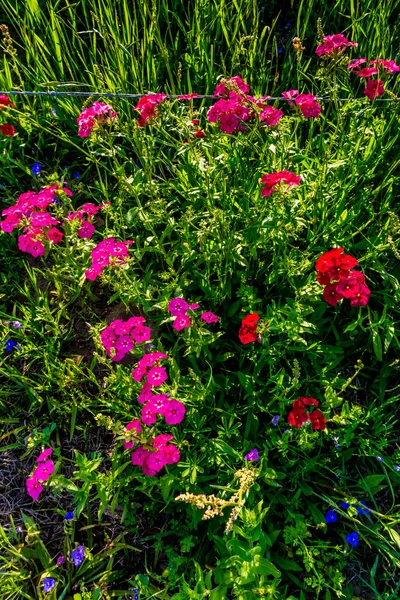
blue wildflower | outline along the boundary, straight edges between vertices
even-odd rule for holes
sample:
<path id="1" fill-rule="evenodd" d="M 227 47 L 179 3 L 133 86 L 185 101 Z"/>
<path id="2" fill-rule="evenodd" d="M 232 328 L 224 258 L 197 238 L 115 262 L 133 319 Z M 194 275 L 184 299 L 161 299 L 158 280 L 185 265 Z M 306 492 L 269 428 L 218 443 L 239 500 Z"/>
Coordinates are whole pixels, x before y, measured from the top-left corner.
<path id="1" fill-rule="evenodd" d="M 1 183 L 3 184 L 0 184 L 0 188 L 6 188 L 6 184 L 5 183 Z"/>
<path id="2" fill-rule="evenodd" d="M 73 176 L 75 179 L 79 179 L 81 176 L 82 175 L 78 172 L 77 172 L 73 174 Z"/>
<path id="3" fill-rule="evenodd" d="M 12 321 L 12 326 L 17 329 L 21 329 L 22 327 L 22 323 L 18 321 Z"/>
<path id="4" fill-rule="evenodd" d="M 289 22 L 283 27 L 286 29 L 291 27 L 291 23 Z"/>
<path id="5" fill-rule="evenodd" d="M 135 163 L 138 168 L 142 168 L 142 164 L 139 162 L 135 162 Z"/>
<path id="6" fill-rule="evenodd" d="M 272 418 L 271 423 L 275 426 L 279 425 L 278 424 L 278 422 L 281 417 L 280 415 L 277 415 Z"/>
<path id="7" fill-rule="evenodd" d="M 133 600 L 139 600 L 139 589 L 137 588 L 133 588 Z"/>
<path id="8" fill-rule="evenodd" d="M 375 458 L 376 458 L 378 462 L 384 462 L 384 458 L 380 456 L 376 455 Z"/>
<path id="9" fill-rule="evenodd" d="M 364 506 L 365 508 L 360 507 L 362 506 L 356 506 L 357 513 L 360 515 L 366 515 L 369 513 L 369 509 L 365 503 L 366 502 L 360 501 L 360 504 Z"/>
<path id="10" fill-rule="evenodd" d="M 331 509 L 329 509 L 326 514 L 325 517 L 326 524 L 327 523 L 332 523 L 337 521 L 338 519 L 338 517 L 335 512 Z"/>
<path id="11" fill-rule="evenodd" d="M 343 501 L 341 502 L 341 506 L 344 510 L 345 509 L 349 508 L 350 504 Z"/>
<path id="12" fill-rule="evenodd" d="M 82 546 L 78 546 L 76 550 L 71 553 L 71 557 L 75 566 L 78 567 L 81 565 L 84 559 L 84 546 L 80 545 Z"/>
<path id="13" fill-rule="evenodd" d="M 244 459 L 247 461 L 252 461 L 257 462 L 259 459 L 259 455 L 258 450 L 257 448 L 253 448 L 249 453 L 244 456 Z"/>
<path id="14" fill-rule="evenodd" d="M 50 591 L 55 585 L 56 584 L 56 580 L 53 578 L 44 578 L 43 580 L 44 592 L 46 593 Z"/>
<path id="15" fill-rule="evenodd" d="M 396 472 L 400 472 L 400 465 L 396 465 L 394 468 L 394 469 Z"/>
<path id="16" fill-rule="evenodd" d="M 35 162 L 31 168 L 33 175 L 37 175 L 41 173 L 42 168 L 41 164 L 39 162 Z"/>
<path id="17" fill-rule="evenodd" d="M 66 521 L 72 520 L 76 517 L 74 517 L 74 512 L 70 511 L 72 512 L 67 512 L 65 515 L 64 520 L 68 520 Z"/>
<path id="18" fill-rule="evenodd" d="M 9 352 L 15 347 L 17 346 L 17 342 L 13 340 L 9 339 L 10 340 L 6 340 L 5 347 L 6 351 Z"/>
<path id="19" fill-rule="evenodd" d="M 16 529 L 16 533 L 20 534 L 22 533 L 22 529 L 19 525 Z"/>
<path id="20" fill-rule="evenodd" d="M 359 540 L 358 533 L 356 532 L 352 532 L 346 536 L 346 540 L 351 546 L 356 547 L 358 546 Z"/>
<path id="21" fill-rule="evenodd" d="M 51 108 L 51 114 L 55 116 L 57 115 L 57 113 L 55 109 L 53 108 Z"/>
<path id="22" fill-rule="evenodd" d="M 278 54 L 280 54 L 284 51 L 283 50 L 282 48 L 278 48 Z"/>

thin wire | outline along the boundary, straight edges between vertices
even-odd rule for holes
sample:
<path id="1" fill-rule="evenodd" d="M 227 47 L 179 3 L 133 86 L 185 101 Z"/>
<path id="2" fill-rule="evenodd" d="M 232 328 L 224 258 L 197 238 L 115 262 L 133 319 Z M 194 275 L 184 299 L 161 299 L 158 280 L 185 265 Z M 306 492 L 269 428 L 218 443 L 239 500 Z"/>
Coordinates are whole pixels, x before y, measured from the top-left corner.
<path id="1" fill-rule="evenodd" d="M 100 92 L 79 92 L 57 91 L 0 91 L 0 95 L 15 95 L 38 96 L 46 96 L 55 97 L 59 96 L 80 97 L 97 97 L 120 98 L 142 98 L 140 97 L 155 95 L 154 93 L 145 94 L 147 93 L 136 94 Z M 211 95 L 198 95 L 189 99 L 212 99 L 216 100 L 220 97 Z M 288 102 L 293 101 L 293 99 L 281 97 L 266 97 L 265 100 L 282 101 Z M 373 102 L 391 102 L 398 101 L 398 98 L 375 98 Z M 346 102 L 355 102 L 363 98 L 339 98 L 335 101 Z M 316 97 L 316 100 L 327 102 L 334 101 L 328 96 L 323 96 L 319 97 Z M 172 99 L 178 99 L 182 97 L 182 95 L 177 95 L 167 94 L 166 97 Z"/>

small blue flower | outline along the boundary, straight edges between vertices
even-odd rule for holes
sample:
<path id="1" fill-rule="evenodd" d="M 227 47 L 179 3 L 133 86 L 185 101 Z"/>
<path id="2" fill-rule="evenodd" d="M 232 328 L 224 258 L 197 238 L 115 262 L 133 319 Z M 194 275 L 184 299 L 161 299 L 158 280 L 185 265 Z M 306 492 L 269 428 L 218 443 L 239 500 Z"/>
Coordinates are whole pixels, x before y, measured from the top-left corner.
<path id="1" fill-rule="evenodd" d="M 400 465 L 396 465 L 394 468 L 394 469 L 396 472 L 400 472 Z"/>
<path id="2" fill-rule="evenodd" d="M 359 540 L 358 533 L 356 532 L 352 532 L 346 536 L 346 540 L 351 546 L 356 547 L 358 546 Z"/>
<path id="3" fill-rule="evenodd" d="M 0 188 L 6 188 L 6 184 L 5 183 L 1 183 L 3 184 L 0 184 Z"/>
<path id="4" fill-rule="evenodd" d="M 338 519 L 338 517 L 335 512 L 331 509 L 329 509 L 326 514 L 325 517 L 326 524 L 327 523 L 332 523 L 337 521 Z"/>
<path id="5" fill-rule="evenodd" d="M 17 346 L 17 342 L 13 340 L 9 339 L 10 340 L 6 340 L 5 347 L 6 351 L 9 352 L 15 347 Z"/>
<path id="6" fill-rule="evenodd" d="M 279 425 L 278 424 L 278 422 L 281 417 L 280 415 L 277 415 L 272 418 L 271 423 L 275 426 Z"/>
<path id="7" fill-rule="evenodd" d="M 142 168 L 142 164 L 139 162 L 137 162 L 135 163 L 138 168 Z"/>
<path id="8" fill-rule="evenodd" d="M 33 175 L 37 175 L 41 173 L 42 168 L 41 164 L 39 162 L 35 162 L 31 168 Z"/>
<path id="9" fill-rule="evenodd" d="M 55 116 L 57 115 L 57 113 L 55 109 L 53 108 L 51 108 L 51 114 Z"/>
<path id="10" fill-rule="evenodd" d="M 364 509 L 360 506 L 356 506 L 357 513 L 360 515 L 366 515 L 369 513 L 369 509 L 365 503 L 366 502 L 360 501 L 360 504 L 363 505 Z"/>
<path id="11" fill-rule="evenodd" d="M 344 510 L 345 509 L 349 508 L 350 504 L 343 501 L 341 502 L 341 506 Z"/>
<path id="12" fill-rule="evenodd" d="M 77 172 L 73 174 L 73 176 L 75 179 L 79 179 L 81 176 L 82 175 L 78 172 Z"/>
<path id="13" fill-rule="evenodd" d="M 252 461 L 257 462 L 259 459 L 259 455 L 258 450 L 257 448 L 253 448 L 249 453 L 244 456 L 244 459 L 247 461 Z"/>
<path id="14" fill-rule="evenodd" d="M 139 600 L 139 589 L 137 588 L 133 588 L 133 600 Z"/>
<path id="15" fill-rule="evenodd" d="M 22 533 L 22 529 L 19 525 L 16 529 L 16 533 L 20 534 Z"/>
<path id="16" fill-rule="evenodd" d="M 56 584 L 56 580 L 53 578 L 44 578 L 43 580 L 44 592 L 46 593 L 50 591 L 55 585 Z"/>
<path id="17" fill-rule="evenodd" d="M 22 323 L 18 321 L 12 321 L 12 326 L 17 329 L 21 329 L 22 327 Z"/>
<path id="18" fill-rule="evenodd" d="M 291 23 L 289 22 L 283 27 L 286 29 L 291 27 Z"/>
<path id="19" fill-rule="evenodd" d="M 280 54 L 284 51 L 283 50 L 282 48 L 278 48 L 278 54 Z"/>
<path id="20" fill-rule="evenodd" d="M 70 511 L 72 512 L 67 512 L 65 515 L 64 520 L 68 520 L 66 521 L 72 520 L 76 517 L 74 517 L 74 512 Z"/>
<path id="21" fill-rule="evenodd" d="M 76 550 L 72 552 L 71 553 L 71 557 L 75 566 L 78 567 L 81 565 L 84 559 L 84 546 L 78 546 Z"/>
<path id="22" fill-rule="evenodd" d="M 380 456 L 376 455 L 375 458 L 376 458 L 378 462 L 384 462 L 384 458 Z"/>

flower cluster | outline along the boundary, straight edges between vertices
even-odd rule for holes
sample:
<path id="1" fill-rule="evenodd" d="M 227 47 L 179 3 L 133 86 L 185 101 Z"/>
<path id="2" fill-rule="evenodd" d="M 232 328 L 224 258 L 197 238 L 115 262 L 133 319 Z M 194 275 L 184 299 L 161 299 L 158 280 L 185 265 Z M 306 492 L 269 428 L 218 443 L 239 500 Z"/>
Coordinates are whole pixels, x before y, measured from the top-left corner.
<path id="1" fill-rule="evenodd" d="M 316 54 L 320 57 L 324 55 L 337 55 L 342 52 L 348 47 L 358 47 L 358 43 L 351 42 L 342 34 L 333 34 L 335 35 L 324 36 L 323 43 L 316 48 Z"/>
<path id="2" fill-rule="evenodd" d="M 52 460 L 47 458 L 52 454 L 53 450 L 50 447 L 41 453 L 37 459 L 38 465 L 34 471 L 32 477 L 26 480 L 27 493 L 34 499 L 37 500 L 44 489 L 42 483 L 46 481 L 54 471 L 54 464 Z"/>
<path id="3" fill-rule="evenodd" d="M 277 186 L 282 183 L 288 186 L 298 186 L 301 181 L 301 177 L 287 170 L 281 171 L 263 175 L 260 181 L 263 185 L 260 195 L 269 197 L 274 190 L 275 192 Z"/>
<path id="4" fill-rule="evenodd" d="M 258 99 L 246 94 L 251 89 L 240 77 L 236 76 L 227 79 L 218 84 L 214 92 L 214 97 L 225 96 L 211 106 L 207 114 L 207 120 L 210 122 L 218 122 L 221 130 L 225 133 L 231 134 L 237 131 L 242 132 L 246 130 L 245 122 L 259 115 L 260 121 L 264 122 L 268 126 L 276 125 L 284 115 L 282 111 L 264 103 L 269 97 Z"/>
<path id="5" fill-rule="evenodd" d="M 97 206 L 90 203 L 86 203 L 81 206 L 78 210 L 68 214 L 69 215 L 65 218 L 69 221 L 73 221 L 77 219 L 81 225 L 76 234 L 81 238 L 91 239 L 95 231 L 95 227 L 92 222 L 95 215 L 109 203 L 106 203 L 102 206 Z"/>
<path id="6" fill-rule="evenodd" d="M 141 127 L 143 127 L 148 124 L 152 124 L 157 116 L 159 112 L 159 104 L 167 98 L 167 94 L 152 94 L 141 97 L 139 101 L 135 108 L 140 114 L 140 116 L 137 120 L 137 124 Z M 185 99 L 183 96 L 181 99 Z"/>
<path id="7" fill-rule="evenodd" d="M 171 315 L 175 317 L 173 325 L 173 328 L 180 331 L 191 326 L 190 311 L 194 312 L 196 310 L 200 308 L 200 305 L 196 303 L 189 305 L 187 301 L 183 298 L 173 298 L 168 304 L 168 309 Z M 201 319 L 208 324 L 217 323 L 219 319 L 217 315 L 209 311 L 205 311 L 200 316 Z"/>
<path id="8" fill-rule="evenodd" d="M 344 298 L 349 298 L 351 306 L 365 306 L 368 302 L 370 295 L 370 291 L 366 284 L 364 275 L 359 271 L 352 270 L 359 264 L 356 258 L 344 253 L 344 248 L 335 248 L 324 253 L 316 262 L 317 278 L 319 283 L 325 286 L 323 294 L 325 301 L 331 305 L 336 306 L 338 302 Z"/>
<path id="9" fill-rule="evenodd" d="M 289 413 L 288 418 L 288 424 L 298 428 L 308 421 L 310 421 L 313 429 L 316 430 L 324 430 L 326 427 L 326 419 L 320 410 L 314 410 L 310 414 L 308 411 L 310 407 L 319 405 L 319 403 L 316 399 L 309 397 L 300 397 L 299 399 L 292 402 L 292 409 Z"/>
<path id="10" fill-rule="evenodd" d="M 111 119 L 113 119 L 117 116 L 118 112 L 113 112 L 114 110 L 112 106 L 101 102 L 95 101 L 92 106 L 83 110 L 77 119 L 78 125 L 79 125 L 78 136 L 82 138 L 89 137 L 94 128 L 97 127 Z"/>
<path id="11" fill-rule="evenodd" d="M 248 344 L 257 340 L 259 336 L 257 332 L 257 325 L 260 318 L 258 314 L 253 313 L 242 319 L 241 329 L 240 327 L 239 332 L 239 337 L 240 341 L 244 344 Z"/>
<path id="12" fill-rule="evenodd" d="M 13 126 L 8 123 L 3 123 L 5 124 L 0 125 L 0 130 L 4 136 L 10 136 L 10 137 L 14 136 L 15 132 L 15 130 L 14 126 Z M 15 104 L 5 95 L 0 95 L 0 111 L 4 108 L 9 106 L 13 108 L 15 108 Z"/>
<path id="13" fill-rule="evenodd" d="M 95 280 L 102 272 L 106 266 L 120 266 L 126 262 L 126 259 L 129 255 L 128 250 L 128 246 L 134 243 L 133 241 L 126 241 L 118 242 L 113 238 L 107 238 L 99 243 L 91 252 L 92 260 L 91 267 L 85 271 L 86 278 L 90 280 Z"/>
<path id="14" fill-rule="evenodd" d="M 72 193 L 68 188 L 64 187 L 60 189 L 58 186 L 48 186 L 38 192 L 29 191 L 20 195 L 14 205 L 2 211 L 2 215 L 6 217 L 0 224 L 1 231 L 10 233 L 16 228 L 23 228 L 24 233 L 18 237 L 18 246 L 21 251 L 26 252 L 35 257 L 44 255 L 45 251 L 45 244 L 51 242 L 55 244 L 61 242 L 64 234 L 55 226 L 60 222 L 45 210 L 51 205 L 58 202 L 57 196 L 63 193 L 72 197 Z"/>
<path id="15" fill-rule="evenodd" d="M 151 329 L 143 324 L 145 323 L 145 317 L 130 317 L 127 321 L 117 320 L 114 321 L 102 331 L 100 337 L 107 354 L 115 362 L 121 361 L 129 351 L 133 350 L 135 343 L 142 343 L 151 339 Z"/>
<path id="16" fill-rule="evenodd" d="M 366 87 L 363 93 L 372 101 L 377 97 L 381 96 L 385 91 L 383 80 L 379 78 L 379 74 L 384 72 L 393 73 L 400 72 L 400 66 L 393 60 L 377 59 L 371 60 L 368 67 L 359 68 L 361 65 L 367 62 L 366 58 L 361 58 L 349 62 L 348 68 L 359 77 L 363 78 L 367 80 Z M 373 75 L 378 75 L 378 79 L 372 79 Z"/>
<path id="17" fill-rule="evenodd" d="M 290 105 L 294 105 L 298 106 L 300 111 L 305 118 L 314 118 L 318 117 L 321 111 L 321 106 L 316 100 L 316 96 L 309 94 L 299 94 L 299 90 L 294 89 L 282 92 L 282 96 L 288 100 Z"/>

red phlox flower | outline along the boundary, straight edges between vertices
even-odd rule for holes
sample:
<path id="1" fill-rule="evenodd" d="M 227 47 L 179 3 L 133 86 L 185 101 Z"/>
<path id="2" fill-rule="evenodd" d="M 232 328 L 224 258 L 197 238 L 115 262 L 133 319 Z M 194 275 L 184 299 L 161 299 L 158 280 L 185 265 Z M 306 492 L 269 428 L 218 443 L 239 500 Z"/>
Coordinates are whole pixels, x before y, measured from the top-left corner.
<path id="1" fill-rule="evenodd" d="M 326 285 L 323 292 L 323 296 L 326 302 L 332 306 L 336 306 L 341 299 L 343 299 L 343 295 L 339 292 L 337 290 L 338 283 L 331 283 Z"/>
<path id="2" fill-rule="evenodd" d="M 242 319 L 242 326 L 247 327 L 256 327 L 257 323 L 260 319 L 259 315 L 257 313 L 253 313 L 248 315 Z"/>
<path id="3" fill-rule="evenodd" d="M 304 408 L 294 408 L 289 412 L 288 417 L 288 424 L 297 427 L 295 428 L 300 428 L 303 424 L 309 420 L 309 415 L 305 412 Z"/>
<path id="4" fill-rule="evenodd" d="M 198 129 L 194 132 L 194 136 L 197 138 L 205 138 L 206 136 L 205 132 L 203 130 L 199 129 Z"/>
<path id="5" fill-rule="evenodd" d="M 349 69 L 353 69 L 358 67 L 362 64 L 366 63 L 366 58 L 361 58 L 359 59 L 355 59 L 349 62 L 348 66 L 346 67 Z"/>
<path id="6" fill-rule="evenodd" d="M 360 284 L 359 288 L 354 294 L 350 301 L 350 306 L 363 306 L 367 305 L 371 293 L 369 289 L 366 285 Z"/>
<path id="7" fill-rule="evenodd" d="M 318 117 L 321 111 L 321 105 L 316 102 L 316 97 L 311 94 L 301 94 L 295 98 L 295 104 L 300 107 L 300 110 L 305 118 L 309 118 Z"/>
<path id="8" fill-rule="evenodd" d="M 165 464 L 172 464 L 176 463 L 180 461 L 180 451 L 175 445 L 169 444 L 163 448 Z"/>
<path id="9" fill-rule="evenodd" d="M 142 430 L 142 427 L 139 419 L 137 419 L 132 421 L 125 426 L 125 429 L 128 431 L 135 430 L 135 434 L 139 434 Z M 131 449 L 133 448 L 135 443 L 134 440 L 126 441 L 125 439 L 123 442 L 125 449 Z"/>
<path id="10" fill-rule="evenodd" d="M 15 127 L 7 123 L 6 123 L 2 125 L 0 125 L 0 130 L 4 136 L 8 136 L 13 137 L 15 134 Z"/>
<path id="11" fill-rule="evenodd" d="M 64 234 L 56 228 L 54 227 L 50 227 L 46 233 L 46 235 L 47 239 L 55 244 L 61 243 L 63 236 L 64 238 Z"/>
<path id="12" fill-rule="evenodd" d="M 364 78 L 368 78 L 378 73 L 378 69 L 377 69 L 374 67 L 366 67 L 362 69 L 357 71 L 356 74 L 358 76 Z"/>
<path id="13" fill-rule="evenodd" d="M 263 175 L 260 181 L 263 185 L 260 195 L 269 197 L 275 189 L 274 189 L 278 184 L 283 183 L 289 186 L 294 186 L 300 185 L 301 177 L 296 175 L 292 172 L 285 170 L 277 172 Z"/>
<path id="14" fill-rule="evenodd" d="M 298 401 L 294 401 L 302 403 L 303 406 L 318 406 L 319 404 L 319 402 L 315 399 L 312 397 L 300 397 Z"/>
<path id="15" fill-rule="evenodd" d="M 5 95 L 0 95 L 0 110 L 1 110 L 5 107 L 12 106 L 10 107 L 15 108 L 15 104 Z"/>
<path id="16" fill-rule="evenodd" d="M 242 326 L 239 330 L 239 338 L 241 342 L 245 345 L 255 341 L 257 340 L 257 334 L 254 328 L 246 327 Z"/>
<path id="17" fill-rule="evenodd" d="M 326 421 L 325 417 L 321 411 L 319 410 L 314 410 L 309 416 L 309 418 L 311 422 L 312 428 L 315 430 L 324 430 L 326 427 Z"/>
<path id="18" fill-rule="evenodd" d="M 153 117 L 156 117 L 158 113 L 160 103 L 167 98 L 167 94 L 150 94 L 152 95 L 143 96 L 139 101 L 134 110 L 140 111 L 140 118 L 137 120 L 137 124 L 142 127 L 153 122 Z"/>
<path id="19" fill-rule="evenodd" d="M 363 93 L 366 96 L 372 101 L 377 97 L 381 96 L 385 92 L 384 87 L 383 81 L 379 79 L 375 80 L 369 79 L 367 83 L 366 87 Z"/>
<path id="20" fill-rule="evenodd" d="M 339 257 L 343 252 L 345 248 L 335 248 L 328 251 L 321 255 L 317 260 L 315 266 L 316 270 L 321 273 L 328 272 L 333 265 L 333 259 Z"/>
<path id="21" fill-rule="evenodd" d="M 279 109 L 276 109 L 271 106 L 267 106 L 260 114 L 260 120 L 266 122 L 264 123 L 268 126 L 276 125 L 279 121 L 284 115 L 283 111 Z"/>
<path id="22" fill-rule="evenodd" d="M 398 72 L 400 72 L 400 67 L 394 60 L 376 59 L 377 60 L 372 60 L 371 59 L 370 64 L 377 64 L 387 70 L 391 73 Z"/>

